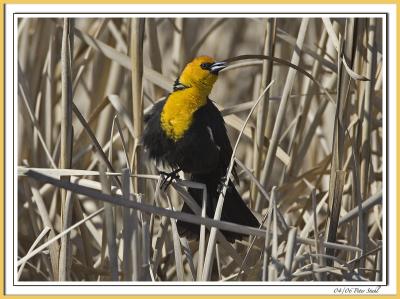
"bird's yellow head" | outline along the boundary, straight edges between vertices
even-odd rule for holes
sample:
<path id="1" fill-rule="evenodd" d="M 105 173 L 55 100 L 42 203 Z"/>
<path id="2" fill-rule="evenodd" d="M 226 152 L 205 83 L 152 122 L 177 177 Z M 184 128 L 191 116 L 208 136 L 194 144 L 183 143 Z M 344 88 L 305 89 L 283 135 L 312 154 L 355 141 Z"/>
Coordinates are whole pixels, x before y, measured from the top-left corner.
<path id="1" fill-rule="evenodd" d="M 186 65 L 183 71 L 178 80 L 180 84 L 186 87 L 194 87 L 198 88 L 208 94 L 210 93 L 213 86 L 217 79 L 219 71 L 226 67 L 226 62 L 217 62 L 212 58 L 208 56 L 199 56 L 192 61 Z"/>
<path id="2" fill-rule="evenodd" d="M 179 78 L 175 81 L 174 90 L 168 97 L 161 114 L 161 126 L 166 135 L 173 141 L 177 141 L 181 139 L 192 123 L 193 119 L 193 114 L 201 107 L 207 104 L 207 100 L 213 86 L 217 79 L 218 72 L 227 66 L 225 62 L 216 62 L 213 58 L 206 56 L 201 56 L 196 58 L 191 62 L 187 64 Z"/>

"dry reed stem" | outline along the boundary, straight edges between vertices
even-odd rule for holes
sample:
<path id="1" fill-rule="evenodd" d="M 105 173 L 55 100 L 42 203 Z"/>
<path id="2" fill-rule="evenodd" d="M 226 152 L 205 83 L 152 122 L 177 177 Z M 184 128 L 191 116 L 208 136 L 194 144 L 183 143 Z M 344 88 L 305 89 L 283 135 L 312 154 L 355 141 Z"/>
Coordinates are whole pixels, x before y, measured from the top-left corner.
<path id="1" fill-rule="evenodd" d="M 295 138 L 294 143 L 292 147 L 292 153 L 290 163 L 287 168 L 285 175 L 290 177 L 297 174 L 301 164 L 302 159 L 305 155 L 310 143 L 309 141 L 314 132 L 313 130 L 306 136 L 310 136 L 307 141 L 304 137 L 305 126 L 307 121 L 307 116 L 310 111 L 311 102 L 316 91 L 316 87 L 312 84 L 311 80 L 306 79 L 304 84 L 304 92 L 306 95 L 302 100 L 298 109 L 301 114 L 298 125 L 296 128 L 297 129 L 294 133 Z M 323 31 L 318 44 L 318 48 L 316 52 L 318 55 L 322 55 L 326 44 L 328 35 L 326 30 Z M 319 60 L 315 60 L 313 64 L 312 71 L 312 77 L 318 77 L 318 75 L 321 70 L 321 64 Z M 323 104 L 319 106 L 322 107 L 319 111 L 318 117 L 324 111 L 327 104 L 326 99 Z M 314 117 L 313 120 L 315 124 L 319 124 L 319 120 Z M 309 127 L 316 129 L 316 125 Z M 299 148 L 301 150 L 299 153 Z"/>
<path id="2" fill-rule="evenodd" d="M 265 92 L 265 99 L 261 102 L 257 112 L 257 122 L 253 150 L 253 161 L 254 175 L 259 178 L 260 172 L 261 159 L 264 152 L 264 147 L 263 138 L 265 134 L 266 123 L 269 107 L 270 91 Z M 264 48 L 263 55 L 270 56 L 274 56 L 275 43 L 276 35 L 276 18 L 270 18 L 266 20 L 266 27 Z M 273 63 L 270 59 L 269 61 L 263 61 L 262 72 L 261 76 L 260 89 L 260 93 L 262 93 L 264 87 L 271 82 L 272 78 Z M 253 183 L 251 189 L 252 198 L 255 199 L 257 198 L 257 191 L 256 187 Z"/>
<path id="3" fill-rule="evenodd" d="M 170 218 L 172 238 L 173 240 L 173 244 L 175 260 L 175 264 L 177 275 L 178 280 L 180 281 L 184 281 L 184 276 L 183 263 L 181 249 L 181 245 L 179 236 L 175 219 Z M 173 207 L 171 201 L 168 196 L 168 204 L 170 209 L 173 210 Z"/>
<path id="4" fill-rule="evenodd" d="M 368 196 L 369 188 L 369 181 L 371 141 L 371 116 L 372 110 L 371 99 L 373 92 L 373 87 L 375 84 L 375 80 L 376 62 L 375 64 L 376 54 L 375 39 L 376 23 L 376 19 L 371 19 L 368 23 L 367 27 L 368 37 L 366 75 L 370 80 L 365 82 L 365 93 L 363 109 L 363 116 L 361 127 L 361 153 L 362 161 L 361 159 L 360 180 L 359 185 L 361 188 L 360 192 L 361 200 L 365 200 Z M 359 239 L 360 246 L 365 252 L 367 240 L 364 238 L 367 234 L 367 228 L 363 223 L 369 220 L 362 213 L 359 217 L 360 238 Z M 365 267 L 365 260 L 363 258 L 360 267 Z M 364 272 L 361 272 L 362 275 Z"/>
<path id="5" fill-rule="evenodd" d="M 227 172 L 226 179 L 222 190 L 220 193 L 214 214 L 214 220 L 219 220 L 221 216 L 223 205 L 224 199 L 234 165 L 235 158 L 235 154 L 239 144 L 240 139 L 242 135 L 246 125 L 250 118 L 257 105 L 264 97 L 265 92 L 271 87 L 274 82 L 275 81 L 271 81 L 261 94 L 257 100 L 254 104 L 247 117 L 240 132 L 232 152 L 232 154 Z M 205 259 L 203 272 L 202 276 L 202 280 L 210 280 L 212 266 L 214 259 L 216 239 L 216 234 L 217 230 L 213 227 L 210 232 Z"/>
<path id="6" fill-rule="evenodd" d="M 55 44 L 57 31 L 53 28 L 51 32 L 51 35 L 49 43 L 48 56 L 48 62 L 46 72 L 46 78 L 45 101 L 44 105 L 45 107 L 45 138 L 47 146 L 51 152 L 53 146 L 52 134 L 53 126 L 53 109 L 56 96 L 56 80 L 55 76 L 56 60 L 56 48 Z"/>
<path id="7" fill-rule="evenodd" d="M 60 168 L 71 168 L 72 152 L 72 140 L 73 136 L 72 119 L 72 115 L 73 95 L 72 91 L 73 85 L 72 71 L 73 49 L 73 31 L 74 23 L 73 19 L 64 18 L 61 54 L 61 79 L 62 83 L 61 92 L 61 104 L 62 108 L 61 129 L 60 160 Z M 68 235 L 64 236 L 61 240 L 58 280 L 64 281 L 68 279 L 68 256 L 70 243 Z M 65 190 L 61 190 L 61 227 L 64 229 L 70 225 L 72 214 L 72 206 L 73 202 L 68 194 Z M 64 180 L 69 180 L 69 178 L 65 176 Z"/>
<path id="8" fill-rule="evenodd" d="M 354 47 L 352 38 L 354 31 L 354 19 L 346 20 L 346 33 L 344 41 L 340 41 L 340 45 L 336 48 L 338 52 L 338 68 L 337 99 L 333 140 L 332 145 L 332 157 L 330 178 L 329 187 L 329 196 L 328 200 L 330 217 L 328 217 L 326 225 L 325 237 L 328 242 L 336 242 L 337 230 L 345 176 L 345 172 L 343 170 L 345 154 L 344 153 L 344 138 L 348 114 L 348 104 L 350 77 L 343 67 L 342 58 L 343 56 L 346 61 L 351 61 L 351 57 Z M 329 249 L 325 252 L 329 255 L 333 255 L 333 251 Z M 335 38 L 331 35 L 329 36 L 335 45 L 336 43 Z M 327 266 L 332 266 L 332 261 L 328 260 Z"/>
<path id="9" fill-rule="evenodd" d="M 25 107 L 28 113 L 28 115 L 34 127 L 35 138 L 38 138 L 42 146 L 49 163 L 50 163 L 53 168 L 57 168 L 56 167 L 54 160 L 52 157 L 41 132 L 40 125 L 36 116 L 34 113 L 30 103 L 34 102 L 33 101 L 30 95 L 31 94 L 27 84 L 25 75 L 19 63 L 18 66 L 18 89 L 20 98 L 22 98 Z"/>
<path id="10" fill-rule="evenodd" d="M 123 209 L 123 259 L 124 281 L 137 281 L 140 276 L 140 261 L 139 232 L 139 224 L 136 210 Z M 130 173 L 129 169 L 124 168 L 122 176 L 122 185 L 123 195 L 127 201 L 130 200 L 130 192 L 131 186 Z"/>
<path id="11" fill-rule="evenodd" d="M 259 230 L 249 227 L 245 229 L 241 226 L 236 225 L 210 219 L 206 219 L 183 213 L 172 212 L 172 211 L 149 206 L 144 204 L 129 202 L 124 201 L 119 195 L 114 195 L 112 198 L 91 188 L 84 187 L 61 180 L 57 180 L 31 171 L 26 174 L 40 181 L 46 180 L 45 181 L 59 187 L 78 193 L 93 197 L 104 201 L 123 206 L 140 210 L 151 213 L 155 213 L 178 219 L 192 223 L 200 224 L 204 224 L 208 226 L 216 227 L 220 229 L 233 231 L 241 233 L 247 233 L 254 234 L 261 237 L 264 237 L 265 231 L 258 232 Z M 358 248 L 345 245 L 324 242 L 323 245 L 328 248 L 333 248 L 345 250 L 352 250 L 359 251 Z M 301 244 L 313 244 L 314 241 L 299 237 L 298 239 Z M 63 231 L 62 235 L 66 234 Z"/>
<path id="12" fill-rule="evenodd" d="M 158 73 L 162 73 L 162 58 L 159 41 L 158 34 L 157 25 L 154 18 L 147 18 L 146 21 L 146 25 L 149 43 L 149 50 L 150 62 L 153 70 L 157 71 Z M 154 85 L 154 98 L 158 99 L 164 95 L 163 89 L 156 85 Z"/>
<path id="13" fill-rule="evenodd" d="M 34 249 L 47 234 L 50 230 L 50 228 L 49 227 L 45 227 L 35 240 L 32 245 L 29 249 L 27 253 L 27 254 L 31 254 Z M 21 264 L 17 274 L 18 280 L 20 279 L 22 272 L 27 262 L 27 261 Z"/>
<path id="14" fill-rule="evenodd" d="M 104 205 L 104 223 L 103 232 L 106 236 L 108 253 L 109 261 L 111 276 L 111 280 L 117 281 L 119 277 L 118 276 L 118 260 L 116 240 L 116 227 L 114 215 L 113 206 L 111 203 L 105 202 Z M 103 191 L 106 194 L 111 195 L 111 184 L 110 179 L 104 174 L 105 170 L 105 166 L 101 164 L 99 168 L 100 174 L 100 178 Z"/>
<path id="15" fill-rule="evenodd" d="M 18 259 L 17 266 L 21 265 L 30 259 L 37 254 L 41 252 L 50 245 L 72 231 L 72 230 L 76 228 L 80 225 L 84 223 L 94 217 L 98 215 L 104 211 L 104 208 L 101 208 L 84 219 L 78 222 L 71 226 L 66 230 L 65 230 L 61 233 L 53 237 L 46 242 L 40 246 L 38 247 L 29 254 L 19 260 Z"/>
<path id="16" fill-rule="evenodd" d="M 262 172 L 260 182 L 261 180 L 262 185 L 266 185 L 271 175 L 276 153 L 280 133 L 281 133 L 283 126 L 286 112 L 289 96 L 293 87 L 295 77 L 296 73 L 296 70 L 290 69 L 288 74 L 282 94 L 282 98 L 280 102 L 279 108 L 276 119 L 269 147 L 267 153 Z M 291 63 L 297 65 L 300 60 L 300 53 L 297 51 L 301 51 L 304 42 L 306 31 L 308 25 L 309 19 L 303 19 L 300 27 L 296 44 L 296 48 L 293 53 Z M 263 206 L 260 195 L 258 195 L 255 208 L 256 211 L 260 211 Z"/>

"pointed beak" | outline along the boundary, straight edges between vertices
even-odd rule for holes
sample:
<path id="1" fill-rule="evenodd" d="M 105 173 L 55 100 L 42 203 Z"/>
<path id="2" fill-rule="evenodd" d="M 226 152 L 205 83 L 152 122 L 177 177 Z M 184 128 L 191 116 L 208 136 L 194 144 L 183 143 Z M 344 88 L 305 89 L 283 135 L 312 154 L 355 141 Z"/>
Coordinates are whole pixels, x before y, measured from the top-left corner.
<path id="1" fill-rule="evenodd" d="M 223 69 L 227 67 L 227 66 L 226 62 L 217 62 L 213 63 L 210 67 L 210 71 L 211 73 L 216 75 Z"/>

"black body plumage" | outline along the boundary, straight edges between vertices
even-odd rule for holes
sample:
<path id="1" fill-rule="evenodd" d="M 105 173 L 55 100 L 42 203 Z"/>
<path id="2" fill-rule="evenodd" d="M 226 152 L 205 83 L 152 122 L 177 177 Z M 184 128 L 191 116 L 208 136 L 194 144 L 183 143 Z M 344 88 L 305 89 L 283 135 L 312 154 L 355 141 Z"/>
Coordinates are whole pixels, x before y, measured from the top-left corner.
<path id="1" fill-rule="evenodd" d="M 191 180 L 205 184 L 207 188 L 207 216 L 213 218 L 219 195 L 218 191 L 228 168 L 232 152 L 232 148 L 227 135 L 224 121 L 218 109 L 211 100 L 207 99 L 207 103 L 194 112 L 192 123 L 182 138 L 176 141 L 169 138 L 162 129 L 160 120 L 162 111 L 167 99 L 155 104 L 149 113 L 145 117 L 146 124 L 143 137 L 143 143 L 148 152 L 150 157 L 175 169 L 179 168 L 186 173 L 191 173 Z M 243 201 L 232 182 L 230 181 L 226 192 L 221 220 L 258 228 L 259 223 Z M 199 234 L 199 226 L 185 222 L 177 221 L 179 233 L 188 236 Z M 189 188 L 189 192 L 200 207 L 202 200 L 202 190 Z M 242 235 L 226 231 L 222 231 L 225 237 L 231 241 L 242 238 Z M 181 211 L 189 213 L 194 213 L 185 203 Z"/>

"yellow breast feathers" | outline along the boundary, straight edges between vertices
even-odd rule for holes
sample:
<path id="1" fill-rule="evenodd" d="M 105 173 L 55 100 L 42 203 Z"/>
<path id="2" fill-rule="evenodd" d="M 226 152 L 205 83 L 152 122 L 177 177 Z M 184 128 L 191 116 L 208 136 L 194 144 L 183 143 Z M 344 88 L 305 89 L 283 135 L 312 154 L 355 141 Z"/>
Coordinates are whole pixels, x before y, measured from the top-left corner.
<path id="1" fill-rule="evenodd" d="M 207 103 L 207 96 L 199 91 L 195 88 L 186 88 L 188 89 L 178 90 L 170 94 L 163 108 L 161 115 L 161 126 L 163 130 L 170 139 L 177 141 L 182 138 L 192 123 L 194 112 Z"/>

